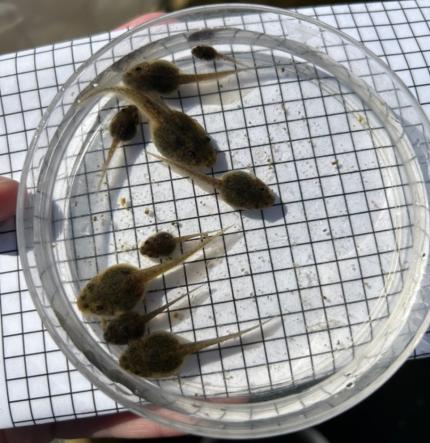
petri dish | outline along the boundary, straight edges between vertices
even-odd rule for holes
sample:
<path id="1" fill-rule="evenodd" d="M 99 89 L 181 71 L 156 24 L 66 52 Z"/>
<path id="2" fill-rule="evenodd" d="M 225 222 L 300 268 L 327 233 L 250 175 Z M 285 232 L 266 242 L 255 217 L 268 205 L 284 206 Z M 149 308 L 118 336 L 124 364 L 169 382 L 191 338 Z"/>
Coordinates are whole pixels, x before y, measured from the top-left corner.
<path id="1" fill-rule="evenodd" d="M 428 258 L 429 234 L 428 187 L 428 119 L 400 79 L 371 52 L 345 34 L 305 16 L 270 7 L 243 5 L 215 5 L 184 10 L 158 18 L 120 35 L 81 66 L 59 92 L 42 119 L 27 157 L 19 194 L 18 235 L 20 254 L 31 295 L 46 327 L 74 366 L 111 398 L 136 413 L 184 431 L 214 437 L 247 438 L 293 432 L 329 418 L 349 408 L 378 388 L 408 357 L 429 324 Z M 159 58 L 172 61 L 189 74 L 233 69 L 227 61 L 207 62 L 193 59 L 189 51 L 197 44 L 208 44 L 250 67 L 220 80 L 185 85 L 164 100 L 199 121 L 217 145 L 218 161 L 209 174 L 217 175 L 232 169 L 247 169 L 265 181 L 277 195 L 276 205 L 264 211 L 235 211 L 210 190 L 205 189 L 147 155 L 154 148 L 147 120 L 143 119 L 138 137 L 122 147 L 109 167 L 106 183 L 97 191 L 100 168 L 111 141 L 106 127 L 122 102 L 110 95 L 82 102 L 83 94 L 97 87 L 117 85 L 125 69 L 142 60 Z M 145 301 L 148 310 L 183 292 L 203 286 L 184 303 L 173 307 L 150 326 L 151 330 L 166 329 L 192 341 L 222 335 L 274 318 L 254 333 L 193 355 L 178 377 L 156 381 L 133 376 L 120 368 L 117 359 L 123 349 L 105 344 L 98 323 L 84 319 L 76 307 L 76 296 L 87 280 L 110 264 L 125 262 L 144 267 L 150 263 L 138 254 L 138 243 L 159 229 L 183 235 L 234 225 L 221 240 L 174 271 L 155 281 Z"/>

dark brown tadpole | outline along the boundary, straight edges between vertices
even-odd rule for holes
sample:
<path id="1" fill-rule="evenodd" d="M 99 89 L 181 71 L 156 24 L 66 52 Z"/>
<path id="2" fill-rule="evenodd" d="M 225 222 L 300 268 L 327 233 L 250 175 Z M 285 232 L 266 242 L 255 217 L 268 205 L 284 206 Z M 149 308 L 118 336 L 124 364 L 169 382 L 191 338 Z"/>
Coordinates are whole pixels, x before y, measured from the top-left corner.
<path id="1" fill-rule="evenodd" d="M 152 156 L 164 162 L 170 166 L 174 166 L 186 172 L 192 178 L 207 184 L 217 189 L 222 199 L 236 209 L 262 209 L 270 207 L 275 203 L 275 194 L 265 183 L 255 176 L 243 171 L 230 171 L 226 173 L 220 178 L 210 177 L 172 160 L 161 157 L 151 152 L 147 152 Z"/>
<path id="2" fill-rule="evenodd" d="M 156 60 L 154 61 L 146 61 L 138 64 L 132 67 L 123 74 L 122 80 L 126 86 L 136 89 L 148 91 L 155 91 L 161 94 L 168 94 L 175 91 L 183 84 L 192 83 L 220 79 L 238 72 L 238 70 L 230 70 L 218 72 L 198 74 L 188 74 L 182 73 L 176 65 L 166 60 Z"/>
<path id="3" fill-rule="evenodd" d="M 155 145 L 164 156 L 185 164 L 195 167 L 212 167 L 216 160 L 216 152 L 210 138 L 202 126 L 195 120 L 184 113 L 171 109 L 156 93 L 125 87 L 107 87 L 105 88 L 96 88 L 84 96 L 80 101 L 81 102 L 98 95 L 111 93 L 120 96 L 137 107 L 149 120 L 152 137 Z"/>
<path id="4" fill-rule="evenodd" d="M 133 311 L 126 312 L 118 316 L 107 322 L 104 331 L 104 338 L 106 342 L 119 345 L 128 343 L 130 341 L 141 337 L 145 332 L 147 323 L 164 311 L 170 306 L 176 303 L 188 295 L 201 288 L 200 286 L 187 293 L 182 295 L 154 310 L 148 313 L 143 314 Z"/>
<path id="5" fill-rule="evenodd" d="M 127 264 L 117 264 L 109 267 L 92 278 L 81 291 L 77 300 L 77 306 L 83 313 L 92 314 L 103 317 L 112 317 L 123 313 L 132 310 L 145 293 L 148 283 L 162 274 L 174 268 L 217 238 L 225 231 L 221 230 L 209 237 L 185 253 L 175 258 L 153 266 L 143 269 Z"/>
<path id="6" fill-rule="evenodd" d="M 193 56 L 199 59 L 207 61 L 213 61 L 219 59 L 230 62 L 237 65 L 244 67 L 249 67 L 246 65 L 236 60 L 235 58 L 219 52 L 213 47 L 208 45 L 199 45 L 192 48 L 191 52 Z"/>
<path id="7" fill-rule="evenodd" d="M 120 142 L 125 142 L 130 140 L 135 137 L 137 131 L 137 127 L 139 123 L 139 113 L 137 107 L 133 105 L 125 107 L 116 113 L 111 122 L 109 127 L 109 131 L 112 138 L 112 143 L 107 155 L 107 157 L 102 167 L 101 176 L 98 186 L 100 188 L 111 160 Z"/>
<path id="8" fill-rule="evenodd" d="M 204 340 L 192 343 L 184 343 L 181 338 L 165 331 L 156 331 L 140 339 L 129 342 L 128 347 L 120 357 L 120 366 L 128 371 L 140 376 L 148 378 L 155 378 L 159 379 L 177 375 L 180 371 L 185 361 L 188 356 L 205 348 L 229 340 L 240 337 L 244 334 L 252 331 L 261 326 L 260 324 L 245 330 L 212 339 Z"/>
<path id="9" fill-rule="evenodd" d="M 168 232 L 162 231 L 147 238 L 140 248 L 140 253 L 149 257 L 154 258 L 158 258 L 162 257 L 169 256 L 174 252 L 178 244 L 190 240 L 198 238 L 203 238 L 207 237 L 210 231 L 206 232 L 193 234 L 182 236 L 177 237 Z"/>

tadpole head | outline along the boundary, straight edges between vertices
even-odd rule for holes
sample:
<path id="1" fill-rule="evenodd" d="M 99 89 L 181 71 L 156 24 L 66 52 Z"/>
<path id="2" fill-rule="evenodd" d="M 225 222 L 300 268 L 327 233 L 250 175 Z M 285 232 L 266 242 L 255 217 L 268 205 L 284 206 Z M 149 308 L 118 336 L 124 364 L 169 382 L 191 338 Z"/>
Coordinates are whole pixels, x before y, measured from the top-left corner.
<path id="1" fill-rule="evenodd" d="M 218 54 L 216 50 L 212 47 L 207 45 L 198 45 L 193 48 L 191 52 L 193 56 L 199 59 L 200 59 L 208 61 L 214 60 L 217 58 Z"/>
<path id="2" fill-rule="evenodd" d="M 121 367 L 128 371 L 140 376 L 150 378 L 165 378 L 176 374 L 182 366 L 184 359 L 186 355 L 183 351 L 181 345 L 174 335 L 163 331 L 157 331 L 146 336 L 141 339 L 130 342 L 127 348 L 121 356 L 119 361 Z"/>
<path id="3" fill-rule="evenodd" d="M 128 141 L 132 139 L 136 134 L 137 130 L 137 126 L 139 122 L 139 115 L 137 107 L 133 105 L 131 105 L 122 109 L 116 113 L 111 122 L 109 128 L 111 136 L 118 139 L 122 141 Z"/>
<path id="4" fill-rule="evenodd" d="M 170 256 L 174 251 L 177 245 L 176 238 L 171 234 L 167 232 L 160 232 L 147 238 L 140 248 L 140 253 L 143 255 L 147 255 L 148 257 L 155 258 L 166 256 Z"/>
<path id="5" fill-rule="evenodd" d="M 142 336 L 145 330 L 145 323 L 142 317 L 139 313 L 132 311 L 123 314 L 109 321 L 104 331 L 104 338 L 106 342 L 120 345 L 125 344 L 132 340 L 136 339 Z"/>
<path id="6" fill-rule="evenodd" d="M 275 195 L 271 189 L 261 180 L 253 175 L 247 173 L 243 171 L 231 171 L 224 174 L 222 181 L 222 186 L 220 194 L 227 203 L 238 209 L 261 209 L 271 207 L 275 201 Z"/>
<path id="7" fill-rule="evenodd" d="M 97 296 L 98 280 L 98 276 L 96 276 L 87 283 L 80 293 L 77 300 L 77 305 L 80 310 L 84 313 L 88 314 L 103 315 L 105 312 L 105 308 L 104 300 L 100 297 Z"/>
<path id="8" fill-rule="evenodd" d="M 174 64 L 164 60 L 158 60 L 151 62 L 143 62 L 130 68 L 130 69 L 123 74 L 123 81 L 128 87 L 150 91 L 155 91 L 161 93 L 170 93 L 176 90 L 179 85 L 179 69 Z"/>
<path id="9" fill-rule="evenodd" d="M 178 112 L 173 112 L 170 117 L 169 121 L 157 126 L 153 131 L 153 136 L 155 144 L 162 155 L 169 159 L 172 159 L 189 166 L 194 167 L 210 167 L 215 164 L 217 153 L 210 138 L 202 126 L 196 121 L 184 113 Z"/>
<path id="10" fill-rule="evenodd" d="M 144 288 L 144 284 L 139 274 L 139 270 L 131 265 L 123 264 L 118 264 L 108 268 L 89 281 L 79 294 L 77 302 L 79 309 L 84 312 L 102 316 L 111 316 L 131 310 L 142 296 Z"/>

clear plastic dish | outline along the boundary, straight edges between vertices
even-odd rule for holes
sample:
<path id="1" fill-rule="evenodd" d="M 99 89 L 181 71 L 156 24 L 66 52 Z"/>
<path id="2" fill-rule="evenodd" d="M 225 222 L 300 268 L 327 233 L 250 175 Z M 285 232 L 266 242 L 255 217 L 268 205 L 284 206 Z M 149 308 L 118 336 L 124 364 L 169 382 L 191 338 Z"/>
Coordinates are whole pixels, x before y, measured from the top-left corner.
<path id="1" fill-rule="evenodd" d="M 327 419 L 356 404 L 383 383 L 406 360 L 429 324 L 428 256 L 429 238 L 428 184 L 429 122 L 401 80 L 370 51 L 337 30 L 304 16 L 273 8 L 244 5 L 212 5 L 166 15 L 119 36 L 80 67 L 53 100 L 39 127 L 26 160 L 19 197 L 18 230 L 20 254 L 31 295 L 46 326 L 71 363 L 110 397 L 136 413 L 191 433 L 217 437 L 247 438 L 291 432 Z M 189 50 L 198 43 L 209 44 L 253 68 L 214 82 L 183 86 L 176 95 L 165 97 L 168 103 L 201 121 L 220 150 L 213 174 L 231 169 L 248 168 L 272 187 L 279 199 L 272 209 L 253 212 L 235 211 L 211 193 L 145 155 L 152 146 L 146 121 L 142 124 L 140 136 L 119 150 L 108 172 L 108 184 L 97 191 L 101 163 L 111 141 L 106 127 L 120 102 L 110 95 L 80 104 L 76 99 L 84 89 L 119 83 L 123 69 L 144 58 L 173 60 L 186 72 L 207 72 L 232 68 L 231 63 L 194 61 Z M 201 352 L 190 360 L 179 378 L 152 382 L 121 370 L 116 359 L 122 349 L 106 346 L 96 324 L 85 321 L 76 307 L 76 295 L 87 280 L 111 263 L 126 262 L 143 266 L 148 263 L 138 254 L 137 244 L 158 229 L 184 234 L 224 227 L 234 224 L 218 243 L 177 270 L 157 280 L 146 300 L 148 309 L 181 292 L 203 285 L 196 295 L 171 310 L 151 325 L 151 330 L 169 329 L 191 340 L 224 335 L 271 317 L 275 319 L 256 333 Z"/>

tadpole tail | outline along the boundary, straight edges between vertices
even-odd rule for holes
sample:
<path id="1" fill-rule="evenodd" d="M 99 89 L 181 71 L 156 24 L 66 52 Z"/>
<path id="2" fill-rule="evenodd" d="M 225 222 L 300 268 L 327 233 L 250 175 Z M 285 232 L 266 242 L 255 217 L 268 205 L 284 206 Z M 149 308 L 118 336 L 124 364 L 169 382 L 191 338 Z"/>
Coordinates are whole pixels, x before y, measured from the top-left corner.
<path id="1" fill-rule="evenodd" d="M 265 321 L 247 329 L 226 335 L 221 337 L 217 337 L 212 339 L 203 340 L 192 343 L 186 343 L 181 345 L 185 353 L 189 354 L 197 352 L 207 347 L 217 344 L 219 344 L 225 341 L 240 337 L 245 334 L 265 325 L 265 324 L 272 319 Z"/>
<path id="2" fill-rule="evenodd" d="M 99 182 L 98 181 L 97 191 L 99 191 L 106 174 L 108 167 L 115 152 L 121 141 L 117 138 L 113 138 L 112 143 L 109 149 L 106 160 L 104 161 L 101 172 L 101 176 Z"/>
<path id="3" fill-rule="evenodd" d="M 201 288 L 204 285 L 201 285 L 197 287 L 190 291 L 185 293 L 171 301 L 152 311 L 144 315 L 143 316 L 143 320 L 145 323 L 148 322 L 168 308 L 170 306 L 176 303 L 188 295 L 189 295 Z"/>
<path id="4" fill-rule="evenodd" d="M 244 68 L 251 68 L 250 66 L 244 63 L 237 61 L 234 57 L 226 55 L 227 54 L 220 54 L 219 57 L 224 60 L 232 63 L 236 65 L 237 66 L 241 66 Z"/>
<path id="5" fill-rule="evenodd" d="M 147 155 L 148 154 L 154 157 L 170 166 L 174 166 L 181 169 L 189 174 L 191 178 L 196 178 L 201 181 L 213 187 L 218 188 L 222 186 L 222 181 L 219 179 L 214 177 L 210 177 L 197 171 L 190 167 L 174 160 L 163 157 L 149 151 L 147 151 Z"/>
<path id="6" fill-rule="evenodd" d="M 140 112 L 144 115 L 152 122 L 158 122 L 166 118 L 166 114 L 170 114 L 171 110 L 159 97 L 158 95 L 150 91 L 143 91 L 121 86 L 115 86 L 111 87 L 97 87 L 90 91 L 79 99 L 79 104 L 94 97 L 105 94 L 114 94 L 124 99 L 137 107 Z"/>
<path id="7" fill-rule="evenodd" d="M 224 229 L 220 229 L 218 233 L 204 240 L 200 243 L 183 254 L 173 259 L 169 260 L 157 265 L 152 266 L 148 268 L 139 270 L 141 277 L 144 282 L 147 282 L 168 271 L 177 266 L 204 247 L 217 238 L 224 232 Z"/>
<path id="8" fill-rule="evenodd" d="M 213 230 L 209 231 L 206 231 L 198 233 L 181 236 L 177 237 L 177 240 L 180 242 L 191 240 L 193 239 L 204 238 L 217 231 L 218 230 Z"/>
<path id="9" fill-rule="evenodd" d="M 255 70 L 255 67 L 245 67 L 245 68 L 229 70 L 208 73 L 196 74 L 180 74 L 179 79 L 179 84 L 185 84 L 194 82 L 207 81 L 216 79 L 220 79 L 233 74 L 249 70 Z"/>

